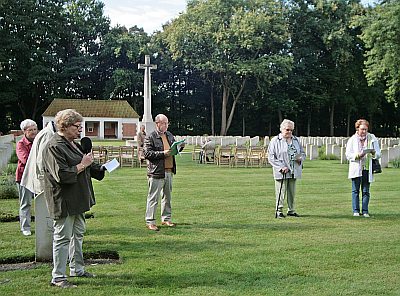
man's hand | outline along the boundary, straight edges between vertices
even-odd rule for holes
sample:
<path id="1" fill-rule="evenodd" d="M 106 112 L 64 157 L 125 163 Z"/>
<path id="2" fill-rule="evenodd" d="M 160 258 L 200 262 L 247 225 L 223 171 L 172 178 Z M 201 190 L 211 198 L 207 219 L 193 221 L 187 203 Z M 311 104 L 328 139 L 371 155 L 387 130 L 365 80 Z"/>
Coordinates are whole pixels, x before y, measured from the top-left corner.
<path id="1" fill-rule="evenodd" d="M 164 150 L 163 152 L 166 157 L 170 156 L 171 150 L 170 149 L 168 150 Z"/>

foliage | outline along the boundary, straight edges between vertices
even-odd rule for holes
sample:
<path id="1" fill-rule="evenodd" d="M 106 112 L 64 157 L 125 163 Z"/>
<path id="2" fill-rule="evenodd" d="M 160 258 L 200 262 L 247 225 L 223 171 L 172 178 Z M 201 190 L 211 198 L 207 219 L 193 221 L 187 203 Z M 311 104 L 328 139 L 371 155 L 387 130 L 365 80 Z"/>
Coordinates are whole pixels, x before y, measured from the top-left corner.
<path id="1" fill-rule="evenodd" d="M 333 154 L 326 154 L 326 146 L 324 145 L 320 146 L 322 147 L 318 147 L 318 159 L 321 160 L 337 160 L 340 158 Z"/>
<path id="2" fill-rule="evenodd" d="M 400 158 L 397 158 L 392 161 L 392 166 L 395 168 L 400 168 Z"/>
<path id="3" fill-rule="evenodd" d="M 378 5 L 373 9 L 369 10 L 367 15 L 362 19 L 363 29 L 361 36 L 366 45 L 366 65 L 365 72 L 369 84 L 373 85 L 383 81 L 386 85 L 385 92 L 387 96 L 388 100 L 399 102 L 400 88 L 400 70 L 398 66 L 400 63 L 400 45 L 399 41 L 400 29 L 400 1 L 383 1 L 382 4 Z"/>
<path id="4" fill-rule="evenodd" d="M 2 178 L 0 185 L 0 199 L 18 199 L 19 196 L 18 193 L 16 186 L 16 184 L 14 180 L 9 178 Z"/>
<path id="5" fill-rule="evenodd" d="M 285 52 L 289 36 L 282 12 L 282 8 L 278 1 L 241 1 L 233 0 L 227 1 L 211 0 L 209 1 L 193 1 L 189 3 L 187 11 L 165 28 L 165 37 L 168 47 L 174 59 L 182 58 L 185 63 L 203 72 L 206 77 L 208 73 L 216 76 L 222 90 L 221 109 L 221 135 L 226 135 L 231 123 L 237 103 L 241 97 L 246 85 L 251 78 L 256 79 L 262 84 L 269 86 L 284 78 L 291 68 L 291 59 Z"/>
<path id="6" fill-rule="evenodd" d="M 18 157 L 15 150 L 13 150 L 12 154 L 9 161 L 10 164 L 17 164 L 18 162 Z"/>
<path id="7" fill-rule="evenodd" d="M 96 213 L 96 218 L 88 220 L 83 246 L 85 255 L 117 251 L 121 264 L 86 264 L 87 271 L 95 273 L 98 278 L 88 279 L 73 278 L 69 279 L 78 285 L 79 295 L 258 295 L 398 295 L 400 291 L 398 285 L 400 264 L 397 251 L 399 242 L 398 226 L 400 221 L 397 208 L 392 205 L 399 202 L 398 170 L 387 168 L 371 186 L 370 218 L 352 217 L 351 202 L 351 183 L 347 178 L 348 166 L 335 161 L 305 161 L 303 178 L 297 185 L 297 210 L 302 217 L 296 218 L 274 219 L 274 184 L 271 168 L 243 168 L 233 169 L 211 165 L 201 165 L 191 160 L 190 154 L 183 154 L 178 160 L 178 173 L 174 177 L 173 200 L 173 220 L 178 223 L 176 228 L 162 227 L 158 233 L 148 231 L 144 226 L 145 200 L 147 193 L 146 169 L 134 168 L 123 168 L 108 174 L 102 182 L 94 181 L 97 203 L 93 209 Z M 52 266 L 48 264 L 37 264 L 33 270 L 18 270 L 2 273 L 10 282 L 3 281 L 0 287 L 1 295 L 23 295 L 28 281 L 30 295 L 54 295 L 55 289 L 49 285 Z M 0 261 L 25 258 L 31 261 L 34 255 L 35 237 L 24 237 L 18 233 L 18 222 L 0 223 Z M 1 199 L 0 206 L 3 210 L 9 201 Z M 367 264 L 359 264 L 363 261 L 368 253 Z M 158 206 L 157 219 L 158 225 L 160 214 Z M 68 295 L 76 292 L 62 291 Z M 11 206 L 17 208 L 15 201 Z"/>

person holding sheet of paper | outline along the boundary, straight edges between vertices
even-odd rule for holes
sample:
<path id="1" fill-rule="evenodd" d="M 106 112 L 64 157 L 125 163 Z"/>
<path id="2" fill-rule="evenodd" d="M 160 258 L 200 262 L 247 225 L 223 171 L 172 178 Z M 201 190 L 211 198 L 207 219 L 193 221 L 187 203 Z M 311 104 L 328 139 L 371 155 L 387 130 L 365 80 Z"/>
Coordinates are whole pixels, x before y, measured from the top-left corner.
<path id="1" fill-rule="evenodd" d="M 369 123 L 366 119 L 358 119 L 355 124 L 356 133 L 348 140 L 346 147 L 346 157 L 349 162 L 349 169 L 348 178 L 352 180 L 352 200 L 353 216 L 358 217 L 361 213 L 366 218 L 370 217 L 369 212 L 370 188 L 370 183 L 374 181 L 372 170 L 372 159 L 379 159 L 381 155 L 379 144 L 375 135 L 368 133 Z M 361 212 L 359 202 L 360 186 L 362 189 L 362 207 Z"/>
<path id="2" fill-rule="evenodd" d="M 81 135 L 83 117 L 73 109 L 67 109 L 58 112 L 55 118 L 57 132 L 52 136 L 43 152 L 45 179 L 44 177 L 45 188 L 44 192 L 50 216 L 53 220 L 54 231 L 53 238 L 53 267 L 51 285 L 62 288 L 72 288 L 77 286 L 67 281 L 66 266 L 69 258 L 69 275 L 76 277 L 95 277 L 85 270 L 82 247 L 84 233 L 86 229 L 85 214 L 95 203 L 94 193 L 91 178 L 102 180 L 104 176 L 104 168 L 93 162 L 93 156 L 91 152 L 86 152 L 79 143 L 75 142 Z"/>
<path id="3" fill-rule="evenodd" d="M 147 165 L 148 187 L 149 185 L 147 200 L 146 212 L 145 216 L 146 226 L 149 230 L 158 231 L 159 229 L 156 224 L 155 214 L 160 196 L 162 196 L 161 203 L 161 224 L 170 227 L 174 227 L 177 225 L 171 221 L 171 198 L 173 174 L 176 174 L 176 165 L 174 153 L 171 151 L 171 147 L 175 141 L 175 139 L 171 132 L 167 130 L 169 125 L 168 118 L 163 114 L 159 114 L 155 117 L 156 129 L 146 137 L 144 143 L 144 155 L 147 160 Z M 182 150 L 185 143 L 181 143 L 178 151 Z"/>

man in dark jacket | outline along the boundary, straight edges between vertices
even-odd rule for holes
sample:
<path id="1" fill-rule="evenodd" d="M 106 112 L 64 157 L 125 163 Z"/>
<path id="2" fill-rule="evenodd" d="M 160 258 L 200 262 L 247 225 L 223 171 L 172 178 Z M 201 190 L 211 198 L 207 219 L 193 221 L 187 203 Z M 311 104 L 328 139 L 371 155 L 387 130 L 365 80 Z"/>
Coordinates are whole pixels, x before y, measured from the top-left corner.
<path id="1" fill-rule="evenodd" d="M 168 130 L 168 119 L 164 114 L 160 114 L 155 117 L 156 129 L 145 138 L 144 145 L 144 157 L 148 160 L 147 171 L 149 190 L 148 190 L 146 214 L 145 218 L 146 222 L 146 226 L 149 230 L 158 231 L 159 229 L 156 225 L 155 213 L 160 195 L 162 195 L 161 208 L 161 213 L 162 225 L 172 227 L 177 225 L 171 221 L 171 198 L 173 174 L 176 174 L 176 166 L 175 157 L 171 153 L 170 148 L 175 140 L 173 135 Z"/>

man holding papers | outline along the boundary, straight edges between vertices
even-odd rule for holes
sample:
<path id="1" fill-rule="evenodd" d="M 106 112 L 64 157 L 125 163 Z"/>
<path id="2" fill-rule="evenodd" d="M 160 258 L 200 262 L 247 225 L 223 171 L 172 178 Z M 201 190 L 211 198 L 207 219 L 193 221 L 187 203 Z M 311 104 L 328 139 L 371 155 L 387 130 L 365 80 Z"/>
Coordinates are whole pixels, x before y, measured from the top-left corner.
<path id="1" fill-rule="evenodd" d="M 155 214 L 157 207 L 160 195 L 162 195 L 161 204 L 161 215 L 162 225 L 169 227 L 173 227 L 177 225 L 171 221 L 171 202 L 172 182 L 173 176 L 176 172 L 176 168 L 175 155 L 183 149 L 184 145 L 183 141 L 175 142 L 174 136 L 167 130 L 169 125 L 168 118 L 162 114 L 158 114 L 155 118 L 156 130 L 146 136 L 143 149 L 145 158 L 148 160 L 147 171 L 149 190 L 148 190 L 146 214 L 145 218 L 146 222 L 146 226 L 149 230 L 158 231 L 159 229 L 156 224 Z"/>

